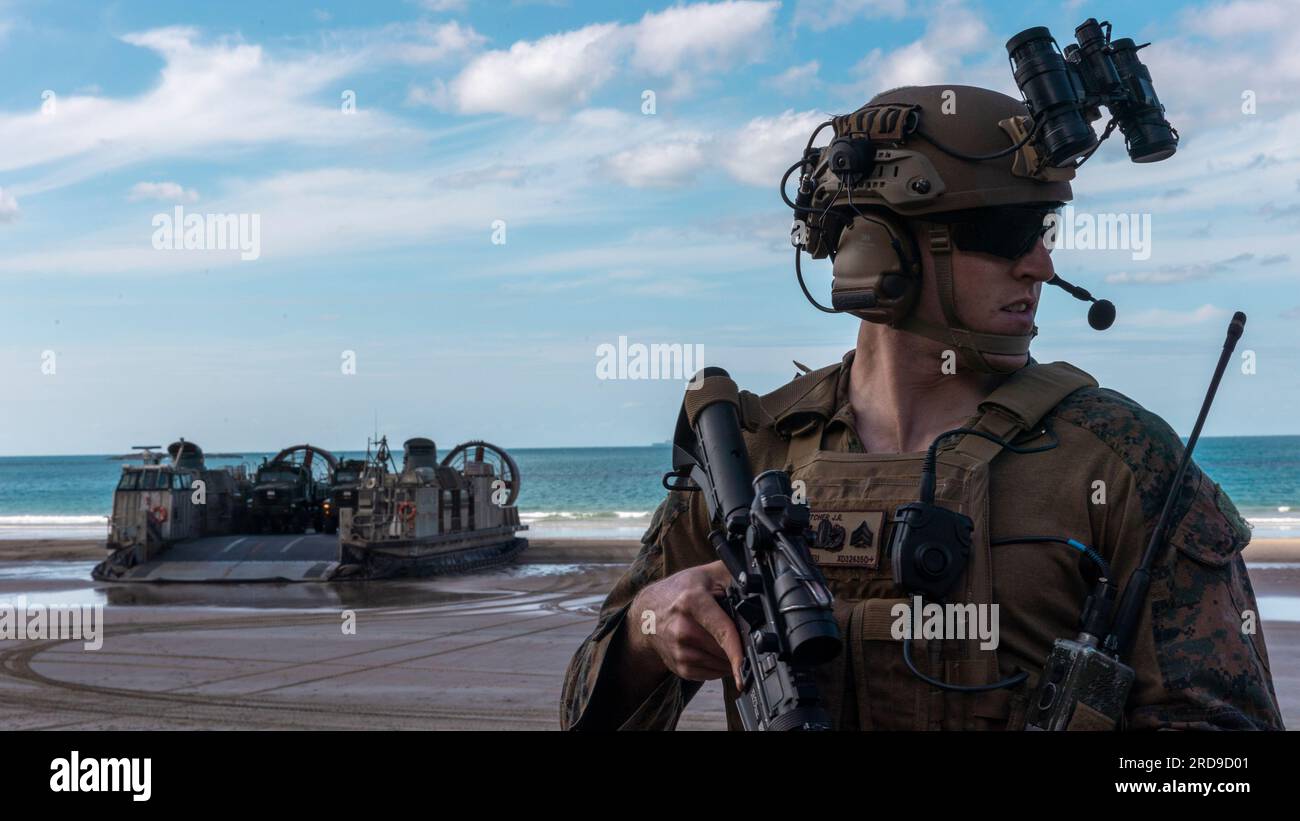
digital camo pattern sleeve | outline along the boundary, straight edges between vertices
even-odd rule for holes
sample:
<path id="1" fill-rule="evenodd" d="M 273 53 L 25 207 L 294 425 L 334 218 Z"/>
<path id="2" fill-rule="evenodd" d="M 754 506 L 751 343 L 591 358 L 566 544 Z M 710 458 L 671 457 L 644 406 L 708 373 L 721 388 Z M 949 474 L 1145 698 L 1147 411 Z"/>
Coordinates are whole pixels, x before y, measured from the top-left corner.
<path id="1" fill-rule="evenodd" d="M 1241 552 L 1250 540 L 1250 530 L 1227 495 L 1193 462 L 1189 467 L 1170 519 L 1168 546 L 1152 573 L 1152 584 L 1130 660 L 1138 675 L 1126 718 L 1127 729 L 1230 730 L 1283 729 L 1257 605 Z M 1059 418 L 1089 430 L 1123 462 L 1123 479 L 1105 517 L 1104 547 L 1110 552 L 1114 576 L 1123 584 L 1140 562 L 1159 516 L 1185 446 L 1164 420 L 1122 395 L 1105 389 L 1084 389 L 1073 394 L 1058 410 Z"/>
<path id="2" fill-rule="evenodd" d="M 1147 652 L 1154 655 L 1165 696 L 1151 704 L 1134 704 L 1128 719 L 1133 729 L 1191 729 L 1284 730 L 1272 680 L 1263 628 L 1242 552 L 1250 537 L 1249 529 L 1223 490 L 1194 465 L 1189 469 L 1191 498 L 1181 519 L 1173 527 L 1168 555 L 1153 574 L 1149 613 L 1151 645 Z"/>
<path id="3" fill-rule="evenodd" d="M 665 555 L 672 556 L 668 563 L 671 573 L 698 562 L 682 563 L 682 557 L 695 553 L 693 542 L 699 538 L 692 526 L 691 501 L 685 493 L 672 491 L 656 510 L 643 538 L 640 551 L 603 603 L 593 632 L 580 646 L 569 664 L 563 686 L 561 705 L 561 726 L 566 730 L 673 729 L 682 711 L 701 685 L 669 674 L 644 702 L 629 715 L 618 715 L 618 699 L 612 697 L 611 687 L 617 685 L 609 668 L 618 663 L 619 642 L 630 604 L 640 590 L 665 576 Z"/>

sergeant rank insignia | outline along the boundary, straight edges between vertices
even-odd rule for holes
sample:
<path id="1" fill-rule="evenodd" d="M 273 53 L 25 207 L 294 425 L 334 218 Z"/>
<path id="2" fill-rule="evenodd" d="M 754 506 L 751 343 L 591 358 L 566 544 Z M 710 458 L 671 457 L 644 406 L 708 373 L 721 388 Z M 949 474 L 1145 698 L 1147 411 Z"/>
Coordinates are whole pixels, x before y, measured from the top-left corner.
<path id="1" fill-rule="evenodd" d="M 832 512 L 812 512 L 810 526 L 805 536 L 814 560 L 820 565 L 855 566 L 873 569 L 879 565 L 879 535 L 884 519 L 883 511 L 836 511 Z"/>

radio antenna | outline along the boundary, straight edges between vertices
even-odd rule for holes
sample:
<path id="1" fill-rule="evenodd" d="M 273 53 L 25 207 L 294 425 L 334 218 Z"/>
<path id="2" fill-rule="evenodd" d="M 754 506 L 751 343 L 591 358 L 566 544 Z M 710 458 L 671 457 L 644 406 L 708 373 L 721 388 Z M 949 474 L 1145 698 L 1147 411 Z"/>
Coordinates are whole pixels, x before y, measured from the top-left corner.
<path id="1" fill-rule="evenodd" d="M 1111 633 L 1106 639 L 1106 646 L 1122 659 L 1130 649 L 1151 582 L 1151 570 L 1164 553 L 1169 522 L 1176 501 L 1182 494 L 1182 482 L 1229 358 L 1244 330 L 1246 315 L 1238 310 L 1231 320 L 1219 360 L 1199 414 L 1189 438 L 1160 515 L 1140 565 L 1133 573 L 1125 587 Z"/>

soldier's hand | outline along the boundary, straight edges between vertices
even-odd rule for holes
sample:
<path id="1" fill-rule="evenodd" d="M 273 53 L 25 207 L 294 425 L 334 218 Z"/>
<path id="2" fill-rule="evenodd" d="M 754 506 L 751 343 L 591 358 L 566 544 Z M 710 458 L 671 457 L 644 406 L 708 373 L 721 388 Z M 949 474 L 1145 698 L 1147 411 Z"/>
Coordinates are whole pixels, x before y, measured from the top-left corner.
<path id="1" fill-rule="evenodd" d="M 722 678 L 730 673 L 739 687 L 743 651 L 740 637 L 733 622 L 716 599 L 724 594 L 731 577 L 721 560 L 709 564 L 688 568 L 644 588 L 633 600 L 629 613 L 629 644 L 637 655 L 655 653 L 667 669 L 684 679 L 702 681 Z M 644 630 L 638 625 L 653 624 L 653 630 Z M 648 611 L 654 612 L 653 619 L 643 615 Z"/>

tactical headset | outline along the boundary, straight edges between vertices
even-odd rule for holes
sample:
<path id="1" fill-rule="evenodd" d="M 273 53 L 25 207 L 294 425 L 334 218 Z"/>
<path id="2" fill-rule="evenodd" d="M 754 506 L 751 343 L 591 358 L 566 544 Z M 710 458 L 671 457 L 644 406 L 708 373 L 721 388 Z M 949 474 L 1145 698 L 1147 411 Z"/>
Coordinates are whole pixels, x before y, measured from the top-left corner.
<path id="1" fill-rule="evenodd" d="M 797 167 L 802 169 L 798 202 L 786 201 L 798 215 L 792 239 L 796 247 L 796 272 L 805 295 L 822 311 L 843 312 L 951 344 L 966 367 L 989 372 L 996 370 L 985 354 L 1025 356 L 1033 333 L 1019 335 L 980 333 L 963 326 L 956 313 L 951 261 L 954 236 L 960 235 L 968 248 L 1007 253 L 1006 221 L 977 210 L 941 218 L 925 235 L 934 260 L 944 325 L 923 321 L 914 314 L 922 279 L 920 239 L 903 221 L 910 211 L 937 215 L 963 205 L 984 206 L 1001 195 L 1010 204 L 1020 204 L 1044 192 L 1068 199 L 1069 184 L 1023 179 L 1010 182 L 967 171 L 964 163 L 941 158 L 942 175 L 933 157 L 937 139 L 919 131 L 922 111 L 937 94 L 937 87 L 917 89 L 911 98 L 874 101 L 856 112 L 824 123 L 811 135 L 802 160 L 787 170 L 781 187 Z M 832 308 L 826 308 L 813 299 L 802 278 L 800 251 L 806 248 L 814 258 L 830 257 L 833 263 Z M 1011 98 L 981 89 L 966 89 L 972 107 L 992 97 L 996 113 L 1011 114 L 1022 110 Z M 829 125 L 837 134 L 824 150 L 811 147 L 818 133 Z M 1041 233 L 1043 208 L 1031 214 L 1034 239 Z M 1015 251 L 1027 248 L 1026 231 L 1015 231 Z M 982 189 L 995 187 L 999 193 L 991 198 Z M 955 189 L 945 183 L 945 175 L 957 185 Z"/>

